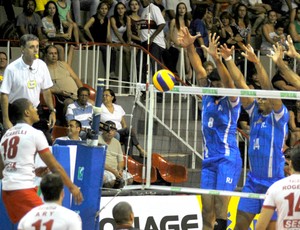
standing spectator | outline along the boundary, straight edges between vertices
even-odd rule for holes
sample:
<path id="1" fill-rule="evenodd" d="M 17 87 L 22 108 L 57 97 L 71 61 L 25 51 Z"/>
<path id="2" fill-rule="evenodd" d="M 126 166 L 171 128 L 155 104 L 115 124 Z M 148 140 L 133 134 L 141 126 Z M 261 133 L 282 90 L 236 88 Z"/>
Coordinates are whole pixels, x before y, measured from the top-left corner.
<path id="1" fill-rule="evenodd" d="M 101 114 L 101 122 L 112 121 L 115 123 L 117 131 L 120 136 L 120 142 L 124 144 L 125 148 L 125 152 L 127 152 L 129 135 L 130 130 L 128 128 L 124 117 L 125 113 L 124 109 L 120 106 L 121 105 L 116 104 L 116 96 L 114 92 L 110 89 L 105 89 L 103 93 L 103 102 L 101 106 L 102 111 Z M 131 133 L 128 154 L 132 156 L 132 149 L 134 145 L 137 148 L 139 152 L 141 157 L 144 157 L 146 153 L 139 143 L 133 130 L 131 130 Z"/>
<path id="2" fill-rule="evenodd" d="M 51 88 L 51 93 L 55 95 L 58 103 L 57 106 L 57 111 L 58 117 L 63 118 L 66 112 L 68 105 L 74 102 L 77 98 L 77 90 L 83 86 L 82 82 L 77 75 L 73 70 L 69 64 L 63 61 L 58 61 L 58 52 L 56 46 L 50 45 L 45 48 L 45 61 L 47 65 L 53 84 Z M 64 120 L 60 121 L 64 123 Z"/>
<path id="3" fill-rule="evenodd" d="M 69 121 L 75 119 L 80 121 L 82 126 L 82 131 L 86 131 L 91 128 L 91 124 L 93 113 L 93 108 L 92 104 L 88 102 L 90 95 L 90 91 L 88 88 L 84 87 L 80 87 L 77 91 L 77 98 L 78 98 L 75 102 L 68 105 L 67 111 L 65 117 L 66 115 L 66 119 L 69 123 Z"/>
<path id="4" fill-rule="evenodd" d="M 126 11 L 126 7 L 124 3 L 120 2 L 118 2 L 115 6 L 114 11 L 114 15 L 110 18 L 111 26 L 111 32 L 112 42 L 115 43 L 126 44 L 131 42 L 131 29 L 130 18 L 127 16 Z M 125 67 L 127 76 L 126 75 L 126 79 L 129 76 L 130 72 L 130 47 L 124 46 L 123 49 L 125 54 L 125 58 L 124 60 L 125 62 L 123 66 Z M 119 63 L 120 65 L 123 63 Z"/>
<path id="5" fill-rule="evenodd" d="M 38 37 L 41 42 L 45 42 L 45 39 L 42 32 L 42 22 L 40 16 L 36 13 L 35 12 L 36 4 L 35 0 L 25 0 L 23 6 L 23 11 L 19 16 L 18 14 L 16 25 L 17 26 L 20 37 L 23 35 L 28 34 L 33 34 Z"/>
<path id="6" fill-rule="evenodd" d="M 298 8 L 299 10 L 299 5 L 298 7 L 299 1 L 297 0 L 280 0 L 282 3 L 281 12 L 282 10 L 282 15 L 289 15 L 289 19 L 290 23 L 293 23 L 295 19 L 296 15 L 296 12 Z"/>
<path id="7" fill-rule="evenodd" d="M 0 87 L 1 85 L 3 80 L 4 72 L 7 66 L 7 54 L 4 52 L 0 52 Z"/>
<path id="8" fill-rule="evenodd" d="M 100 1 L 98 0 L 71 0 L 72 4 L 72 6 L 75 22 L 76 22 L 78 26 L 80 26 L 84 25 L 83 22 L 83 21 L 80 15 L 80 10 L 88 11 L 88 18 L 96 14 L 97 6 L 99 5 Z"/>
<path id="9" fill-rule="evenodd" d="M 262 43 L 260 48 L 262 52 L 262 54 L 270 54 L 270 52 L 272 49 L 273 44 L 277 43 L 275 42 L 277 41 L 273 40 L 272 36 L 275 32 L 275 27 L 274 27 L 277 21 L 277 15 L 275 11 L 273 10 L 272 10 L 267 13 L 267 19 L 266 23 L 262 26 Z"/>
<path id="10" fill-rule="evenodd" d="M 192 9 L 190 3 L 190 1 L 186 0 L 166 0 L 166 13 L 167 13 L 170 20 L 170 21 L 175 18 L 176 14 L 176 8 L 179 3 L 184 3 L 186 5 L 187 9 L 187 14 L 189 19 L 191 19 L 191 15 Z"/>
<path id="11" fill-rule="evenodd" d="M 14 101 L 12 105 L 17 122 L 15 126 L 9 129 L 4 135 L 1 140 L 0 177 L 2 180 L 2 199 L 10 220 L 14 223 L 19 222 L 22 217 L 33 208 L 43 204 L 42 200 L 37 193 L 37 188 L 35 184 L 35 174 L 47 172 L 47 168 L 35 168 L 35 156 L 37 152 L 42 160 L 50 170 L 50 171 L 59 173 L 65 185 L 67 186 L 74 198 L 76 203 L 80 203 L 83 201 L 83 197 L 78 187 L 72 183 L 64 169 L 55 159 L 50 150 L 46 139 L 42 132 L 33 128 L 32 125 L 40 120 L 37 110 L 29 100 L 24 98 L 21 98 Z"/>
<path id="12" fill-rule="evenodd" d="M 128 15 L 130 19 L 131 29 L 131 41 L 136 44 L 141 44 L 140 31 L 140 27 L 139 22 L 141 17 L 139 15 L 140 6 L 138 0 L 130 0 L 129 3 L 130 10 L 129 11 Z"/>
<path id="13" fill-rule="evenodd" d="M 249 97 L 242 97 L 242 105 L 249 115 L 250 119 L 250 136 L 248 153 L 250 168 L 245 185 L 241 192 L 254 193 L 265 193 L 270 186 L 276 181 L 281 180 L 284 176 L 284 165 L 283 148 L 285 141 L 289 116 L 288 111 L 280 99 L 267 98 L 260 98 L 256 99 Z M 240 198 L 236 220 L 236 229 L 248 229 L 255 215 L 260 212 L 262 205 L 262 201 L 258 199 L 244 198 Z M 225 60 L 231 76 L 234 81 L 237 88 L 246 89 L 250 87 L 246 84 L 244 76 L 235 64 L 231 56 L 234 48 L 228 49 L 225 45 L 221 47 L 221 54 Z M 262 89 L 268 90 L 272 90 L 273 88 L 268 76 L 259 58 L 256 56 L 252 47 L 249 45 L 244 47 L 245 53 L 242 54 L 254 64 L 257 72 Z M 276 216 L 273 216 L 269 226 L 272 230 L 276 223 Z"/>
<path id="14" fill-rule="evenodd" d="M 278 216 L 277 224 L 276 229 L 296 229 L 300 228 L 298 220 L 300 219 L 300 214 L 297 210 L 299 200 L 300 192 L 299 188 L 300 172 L 300 146 L 295 147 L 297 148 L 292 149 L 291 156 L 291 163 L 292 175 L 289 176 L 276 182 L 268 189 L 258 221 L 256 225 L 256 229 L 259 230 L 267 229 L 267 227 L 272 217 L 275 210 L 276 209 Z"/>
<path id="15" fill-rule="evenodd" d="M 193 18 L 191 22 L 190 29 L 190 33 L 193 35 L 199 35 L 196 40 L 194 44 L 200 57 L 203 63 L 207 55 L 204 49 L 203 51 L 201 48 L 202 45 L 208 46 L 209 41 L 208 40 L 208 34 L 207 29 L 203 20 L 206 15 L 207 11 L 207 5 L 197 5 L 196 8 L 193 13 Z"/>
<path id="16" fill-rule="evenodd" d="M 241 107 L 239 97 L 234 97 L 212 96 L 203 95 L 202 100 L 202 128 L 204 143 L 204 159 L 202 163 L 201 184 L 201 189 L 211 189 L 233 191 L 236 187 L 240 176 L 242 163 L 239 150 L 237 143 L 236 136 L 237 123 Z M 202 65 L 201 59 L 196 52 L 193 43 L 196 38 L 191 36 L 186 28 L 183 37 L 180 37 L 179 42 L 182 46 L 187 48 L 191 63 L 196 73 L 196 77 L 202 87 L 210 86 L 220 88 L 236 88 L 230 77 L 229 73 L 219 56 L 217 49 L 218 39 L 210 36 L 209 48 L 205 48 L 215 61 L 217 67 L 207 76 L 206 72 Z M 227 210 L 230 198 L 227 196 L 215 196 L 206 194 L 202 194 L 201 199 L 203 207 L 202 211 L 203 221 L 203 229 L 211 229 L 226 230 L 227 226 Z M 217 225 L 213 228 L 216 221 Z"/>
<path id="17" fill-rule="evenodd" d="M 56 140 L 82 140 L 80 136 L 81 128 L 81 122 L 75 119 L 71 119 L 68 123 L 68 134 L 69 135 L 56 138 Z"/>
<path id="18" fill-rule="evenodd" d="M 137 228 L 133 228 L 134 218 L 134 213 L 133 213 L 131 205 L 128 203 L 123 201 L 118 203 L 113 207 L 112 214 L 114 219 L 116 223 L 116 229 L 130 230 L 140 230 Z"/>
<path id="19" fill-rule="evenodd" d="M 22 56 L 8 65 L 4 74 L 4 78 L 1 87 L 1 104 L 4 129 L 11 128 L 13 125 L 11 121 L 13 113 L 9 113 L 9 104 L 20 98 L 28 98 L 33 104 L 33 106 L 37 108 L 40 102 L 40 93 L 42 92 L 46 103 L 50 111 L 49 126 L 53 127 L 56 121 L 56 111 L 53 106 L 52 95 L 50 89 L 53 85 L 47 66 L 42 60 L 36 59 L 36 55 L 38 55 L 39 49 L 39 39 L 34 35 L 29 34 L 21 36 L 20 40 Z"/>
<path id="20" fill-rule="evenodd" d="M 42 205 L 34 208 L 23 217 L 18 225 L 18 229 L 21 230 L 32 229 L 32 227 L 39 229 L 43 226 L 51 226 L 51 229 L 63 229 L 82 230 L 82 222 L 80 217 L 77 213 L 62 206 L 62 202 L 64 197 L 63 184 L 62 179 L 59 174 L 53 173 L 55 174 L 49 174 L 43 177 L 41 181 L 40 186 L 45 203 Z"/>
<path id="21" fill-rule="evenodd" d="M 109 6 L 107 2 L 103 1 L 101 2 L 100 2 L 97 8 L 97 13 L 90 18 L 84 26 L 84 30 L 86 35 L 90 41 L 100 43 L 111 43 L 111 26 L 110 21 L 107 16 L 109 8 Z M 102 58 L 104 66 L 105 69 L 106 67 L 107 46 L 101 45 L 100 50 L 102 54 Z M 112 70 L 115 65 L 115 59 L 113 58 L 112 57 L 110 65 L 110 69 Z M 110 71 L 111 74 L 114 71 Z"/>
<path id="22" fill-rule="evenodd" d="M 162 54 L 166 47 L 163 30 L 166 24 L 165 20 L 159 8 L 152 3 L 150 3 L 150 0 L 140 0 L 143 7 L 143 11 L 142 11 L 140 23 L 141 27 L 141 31 L 140 34 L 141 38 L 142 46 L 152 54 L 158 61 L 162 62 Z M 142 82 L 146 82 L 146 62 L 144 62 L 144 72 Z M 152 66 L 152 72 L 155 73 L 154 65 L 154 61 L 151 60 Z M 150 25 L 147 24 L 150 17 Z M 148 35 L 149 37 L 149 48 L 148 45 Z M 161 69 L 160 65 L 157 70 Z M 149 17 L 149 12 L 151 13 Z M 143 59 L 146 60 L 146 58 Z"/>
<path id="23" fill-rule="evenodd" d="M 111 121 L 105 121 L 105 128 L 102 128 L 102 135 L 99 135 L 98 142 L 99 144 L 103 144 L 107 145 L 107 150 L 106 155 L 104 175 L 103 184 L 104 187 L 115 188 L 119 188 L 124 186 L 123 181 L 127 180 L 128 185 L 133 183 L 133 179 L 132 175 L 124 170 L 124 159 L 123 154 L 120 143 L 117 139 L 114 138 L 117 129 L 115 123 Z"/>
<path id="24" fill-rule="evenodd" d="M 165 58 L 165 62 L 169 69 L 173 72 L 177 72 L 176 68 L 181 48 L 178 43 L 177 39 L 178 35 L 178 33 L 181 29 L 185 27 L 189 28 L 190 24 L 190 20 L 188 19 L 187 10 L 185 3 L 181 2 L 176 7 L 176 11 L 175 18 L 172 19 L 170 23 L 170 47 L 168 51 L 169 53 L 169 57 Z M 192 77 L 192 70 L 187 53 L 186 49 L 184 49 L 184 50 L 185 72 L 189 81 Z"/>

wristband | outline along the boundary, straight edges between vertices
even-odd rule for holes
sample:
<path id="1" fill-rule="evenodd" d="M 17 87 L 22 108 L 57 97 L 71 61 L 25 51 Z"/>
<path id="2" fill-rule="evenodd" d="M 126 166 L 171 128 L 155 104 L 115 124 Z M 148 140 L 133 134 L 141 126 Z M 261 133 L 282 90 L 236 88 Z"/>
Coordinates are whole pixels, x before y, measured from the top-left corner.
<path id="1" fill-rule="evenodd" d="M 232 56 L 231 55 L 223 60 L 228 61 L 232 60 Z"/>

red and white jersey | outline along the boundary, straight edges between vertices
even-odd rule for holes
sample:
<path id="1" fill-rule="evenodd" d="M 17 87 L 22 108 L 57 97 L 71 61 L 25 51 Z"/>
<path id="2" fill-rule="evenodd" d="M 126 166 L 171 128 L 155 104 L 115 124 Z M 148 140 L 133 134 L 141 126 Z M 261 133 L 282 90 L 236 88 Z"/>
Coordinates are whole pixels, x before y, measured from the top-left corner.
<path id="1" fill-rule="evenodd" d="M 43 230 L 82 230 L 82 222 L 80 216 L 75 212 L 55 203 L 46 203 L 42 205 L 34 208 L 23 217 L 20 221 L 18 225 L 18 230 L 34 230 L 38 229 Z"/>
<path id="2" fill-rule="evenodd" d="M 32 188 L 36 186 L 34 183 L 35 175 L 35 157 L 36 153 L 44 154 L 43 152 L 49 151 L 49 146 L 45 136 L 42 131 L 36 129 L 29 125 L 25 123 L 18 123 L 13 127 L 9 129 L 1 139 L 0 148 L 0 154 L 4 163 L 3 177 L 2 182 L 2 189 L 6 191 L 12 190 L 16 190 Z"/>
<path id="3" fill-rule="evenodd" d="M 277 223 L 277 228 L 282 230 L 287 229 L 292 230 L 296 229 L 300 229 L 300 174 L 293 174 L 290 176 L 282 179 L 276 182 L 268 189 L 265 200 L 263 206 L 265 208 L 277 209 L 278 216 Z"/>

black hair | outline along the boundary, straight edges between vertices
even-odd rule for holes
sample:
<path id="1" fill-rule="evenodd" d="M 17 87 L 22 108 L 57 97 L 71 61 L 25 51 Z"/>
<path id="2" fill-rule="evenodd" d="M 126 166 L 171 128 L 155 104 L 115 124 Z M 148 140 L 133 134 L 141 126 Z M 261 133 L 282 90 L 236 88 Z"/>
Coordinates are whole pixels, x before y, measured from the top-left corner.
<path id="1" fill-rule="evenodd" d="M 183 2 L 179 2 L 176 7 L 175 22 L 176 27 L 178 31 L 180 30 L 179 15 L 179 7 L 180 5 L 184 5 L 186 10 L 186 12 L 184 16 L 184 23 L 186 27 L 189 27 L 189 22 L 187 8 L 186 4 Z"/>
<path id="2" fill-rule="evenodd" d="M 125 9 L 124 17 L 124 21 L 125 25 L 127 25 L 127 21 L 126 16 L 127 15 L 126 10 L 126 5 L 124 3 L 120 2 L 118 2 L 115 6 L 114 10 L 114 14 L 113 16 L 116 22 L 117 29 L 118 28 L 122 26 L 122 25 L 119 18 L 118 11 L 117 9 L 119 5 L 123 5 Z"/>
<path id="3" fill-rule="evenodd" d="M 250 20 L 248 14 L 248 7 L 244 4 L 243 3 L 239 3 L 235 9 L 234 18 L 236 24 L 238 24 L 238 21 L 239 17 L 238 12 L 240 7 L 245 7 L 246 9 L 246 14 L 243 20 L 244 20 L 244 21 L 246 28 L 247 28 L 250 23 Z"/>
<path id="4" fill-rule="evenodd" d="M 22 98 L 15 100 L 11 105 L 11 112 L 12 110 L 14 112 L 14 116 L 17 122 L 18 121 L 22 121 L 24 118 L 24 114 L 25 110 L 29 109 L 29 107 L 31 104 L 31 103 L 28 99 L 24 98 Z"/>
<path id="5" fill-rule="evenodd" d="M 112 211 L 113 217 L 117 225 L 126 224 L 127 224 L 130 219 L 130 215 L 133 213 L 131 205 L 127 202 L 123 202 L 125 201 L 121 202 L 120 202 L 114 206 Z"/>
<path id="6" fill-rule="evenodd" d="M 63 189 L 63 183 L 62 179 L 60 175 L 56 173 L 52 173 L 54 174 L 48 174 L 43 177 L 41 182 L 40 185 L 41 190 L 45 201 L 55 201 L 59 200 L 61 192 Z"/>
<path id="7" fill-rule="evenodd" d="M 90 94 L 90 90 L 86 87 L 80 87 L 79 89 L 78 87 L 77 94 L 78 98 L 83 91 L 89 92 L 88 93 L 89 96 Z"/>
<path id="8" fill-rule="evenodd" d="M 291 155 L 291 163 L 294 170 L 294 171 L 299 172 L 300 172 L 300 145 L 297 145 L 297 146 L 293 148 L 290 155 Z"/>
<path id="9" fill-rule="evenodd" d="M 0 55 L 1 54 L 5 55 L 6 59 L 8 58 L 6 52 L 0 51 Z"/>
<path id="10" fill-rule="evenodd" d="M 50 4 L 53 4 L 55 6 L 56 10 L 55 14 L 53 16 L 53 23 L 56 29 L 57 34 L 60 30 L 61 26 L 61 22 L 59 16 L 58 9 L 56 3 L 53 1 L 48 1 L 45 6 L 45 9 L 43 15 L 45 17 L 49 15 L 49 13 L 48 8 Z"/>
<path id="11" fill-rule="evenodd" d="M 284 29 L 285 28 L 285 24 L 281 21 L 277 21 L 274 26 L 274 29 L 283 28 Z"/>
<path id="12" fill-rule="evenodd" d="M 34 6 L 36 10 L 36 1 L 34 0 L 24 0 L 23 5 L 23 12 L 26 12 L 27 10 L 27 6 L 30 1 L 33 2 L 34 2 Z"/>
<path id="13" fill-rule="evenodd" d="M 210 81 L 220 81 L 221 79 L 219 75 L 218 71 L 215 67 L 213 70 L 207 77 Z"/>
<path id="14" fill-rule="evenodd" d="M 208 8 L 208 5 L 204 4 L 205 5 L 197 5 L 194 11 L 193 15 L 192 19 L 193 17 L 193 20 L 198 19 L 203 19 L 204 15 L 205 15 Z"/>
<path id="15" fill-rule="evenodd" d="M 110 89 L 105 89 L 104 92 L 107 91 L 108 91 L 113 98 L 112 103 L 115 103 L 116 101 L 116 97 L 114 91 Z"/>
<path id="16" fill-rule="evenodd" d="M 80 128 L 80 131 L 82 129 L 82 125 L 80 121 L 76 119 L 73 119 L 69 120 L 69 122 L 73 121 L 77 124 L 75 125 Z"/>
<path id="17" fill-rule="evenodd" d="M 50 45 L 46 46 L 44 51 L 45 53 L 46 54 L 47 54 L 49 49 L 51 48 L 55 48 L 57 51 L 58 53 L 58 50 L 56 46 L 54 45 Z"/>

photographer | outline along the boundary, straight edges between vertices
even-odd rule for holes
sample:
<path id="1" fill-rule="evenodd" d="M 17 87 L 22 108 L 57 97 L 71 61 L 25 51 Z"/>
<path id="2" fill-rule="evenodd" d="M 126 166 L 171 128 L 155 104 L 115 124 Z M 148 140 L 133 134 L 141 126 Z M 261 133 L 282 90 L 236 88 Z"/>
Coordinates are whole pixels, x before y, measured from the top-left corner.
<path id="1" fill-rule="evenodd" d="M 116 139 L 114 137 L 117 131 L 115 123 L 111 121 L 106 121 L 105 123 L 101 123 L 100 128 L 102 131 L 102 135 L 99 134 L 98 143 L 101 144 L 107 145 L 107 151 L 106 155 L 105 168 L 103 182 L 103 187 L 114 188 L 120 188 L 124 186 L 124 180 L 127 180 L 127 184 L 132 184 L 133 178 L 131 174 L 123 170 L 124 168 L 124 162 L 123 153 L 121 147 L 120 142 Z"/>

